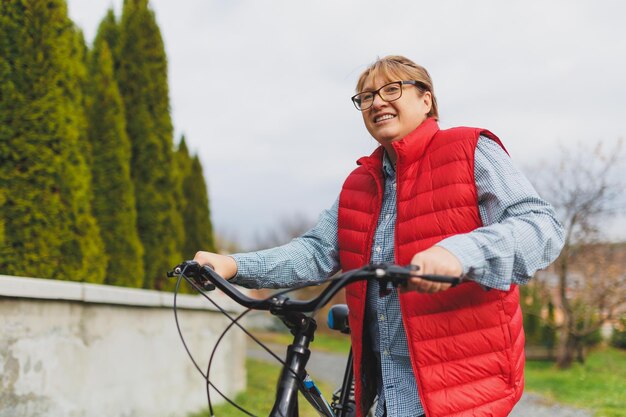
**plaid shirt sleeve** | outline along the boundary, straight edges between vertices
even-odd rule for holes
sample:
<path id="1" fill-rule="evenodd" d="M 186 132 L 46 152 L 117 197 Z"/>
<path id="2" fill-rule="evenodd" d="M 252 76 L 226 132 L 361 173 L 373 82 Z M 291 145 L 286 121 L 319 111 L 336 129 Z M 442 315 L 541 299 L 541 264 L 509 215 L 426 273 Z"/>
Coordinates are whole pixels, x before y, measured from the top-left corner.
<path id="1" fill-rule="evenodd" d="M 437 244 L 457 256 L 463 266 L 463 273 L 475 281 L 486 287 L 504 290 L 508 290 L 511 284 L 525 284 L 536 271 L 549 265 L 559 254 L 563 246 L 563 227 L 556 218 L 553 208 L 539 196 L 525 176 L 514 166 L 510 158 L 496 142 L 480 136 L 475 155 L 475 177 L 478 195 L 480 215 L 484 226 L 466 234 L 452 236 Z"/>
<path id="2" fill-rule="evenodd" d="M 249 288 L 287 288 L 308 283 L 313 284 L 320 282 L 336 273 L 339 269 L 339 255 L 337 233 L 338 198 L 331 208 L 323 211 L 316 226 L 301 236 L 282 246 L 256 252 L 236 254 L 232 255 L 237 264 L 238 272 L 231 282 Z"/>

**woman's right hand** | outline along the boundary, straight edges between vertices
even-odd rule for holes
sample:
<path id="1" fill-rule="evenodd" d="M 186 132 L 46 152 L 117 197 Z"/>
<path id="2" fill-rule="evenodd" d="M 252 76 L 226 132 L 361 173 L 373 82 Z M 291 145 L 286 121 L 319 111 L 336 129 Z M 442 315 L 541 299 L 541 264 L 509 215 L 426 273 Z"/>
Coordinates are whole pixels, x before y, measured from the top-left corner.
<path id="1" fill-rule="evenodd" d="M 237 265 L 235 261 L 232 257 L 209 252 L 198 251 L 193 260 L 197 262 L 201 265 L 210 265 L 221 276 L 226 279 L 233 278 L 237 272 Z"/>

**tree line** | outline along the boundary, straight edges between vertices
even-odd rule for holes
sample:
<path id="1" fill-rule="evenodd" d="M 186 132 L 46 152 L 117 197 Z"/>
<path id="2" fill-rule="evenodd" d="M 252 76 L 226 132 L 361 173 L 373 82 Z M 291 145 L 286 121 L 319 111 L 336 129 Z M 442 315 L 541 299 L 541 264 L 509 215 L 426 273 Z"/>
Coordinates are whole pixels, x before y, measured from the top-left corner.
<path id="1" fill-rule="evenodd" d="M 183 137 L 175 148 L 170 110 L 167 71 L 167 59 L 160 30 L 147 0 L 125 0 L 120 19 L 110 9 L 103 19 L 92 46 L 87 46 L 81 31 L 68 16 L 65 0 L 6 0 L 0 4 L 0 273 L 6 274 L 158 289 L 171 289 L 164 272 L 182 259 L 191 258 L 197 249 L 215 250 L 206 186 L 199 157 L 190 154 Z"/>

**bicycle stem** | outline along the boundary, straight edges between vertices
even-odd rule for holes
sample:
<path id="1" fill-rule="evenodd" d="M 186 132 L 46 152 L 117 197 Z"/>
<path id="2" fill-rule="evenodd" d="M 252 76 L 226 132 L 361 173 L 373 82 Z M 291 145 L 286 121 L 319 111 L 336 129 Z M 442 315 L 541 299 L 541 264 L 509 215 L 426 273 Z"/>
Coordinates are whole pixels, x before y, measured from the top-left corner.
<path id="1" fill-rule="evenodd" d="M 294 342 L 287 347 L 286 365 L 282 369 L 276 394 L 276 399 L 269 417 L 276 417 L 293 416 L 297 409 L 299 386 L 300 382 L 304 379 L 305 368 L 310 356 L 309 344 L 313 340 L 313 336 L 317 326 L 315 320 L 300 313 L 290 313 L 286 316 L 278 315 L 290 329 L 294 335 Z"/>

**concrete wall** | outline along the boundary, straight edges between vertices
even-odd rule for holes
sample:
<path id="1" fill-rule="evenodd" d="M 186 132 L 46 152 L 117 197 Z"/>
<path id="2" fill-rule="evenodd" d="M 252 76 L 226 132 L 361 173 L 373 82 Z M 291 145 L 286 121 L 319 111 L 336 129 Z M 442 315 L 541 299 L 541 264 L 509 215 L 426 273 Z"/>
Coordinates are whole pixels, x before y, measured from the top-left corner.
<path id="1" fill-rule="evenodd" d="M 27 278 L 0 276 L 0 417 L 42 416 L 51 417 L 164 417 L 169 416 L 184 417 L 189 413 L 207 407 L 205 384 L 186 354 L 177 332 L 172 307 L 174 294 L 143 290 Z M 205 373 L 210 353 L 217 338 L 229 322 L 221 313 L 212 310 L 207 301 L 198 296 L 178 296 L 179 320 L 183 334 L 192 353 Z M 245 339 L 242 332 L 233 330 L 221 343 L 211 373 L 211 380 L 219 389 L 230 395 L 245 388 Z M 238 309 L 222 295 L 211 294 L 231 311 Z"/>

